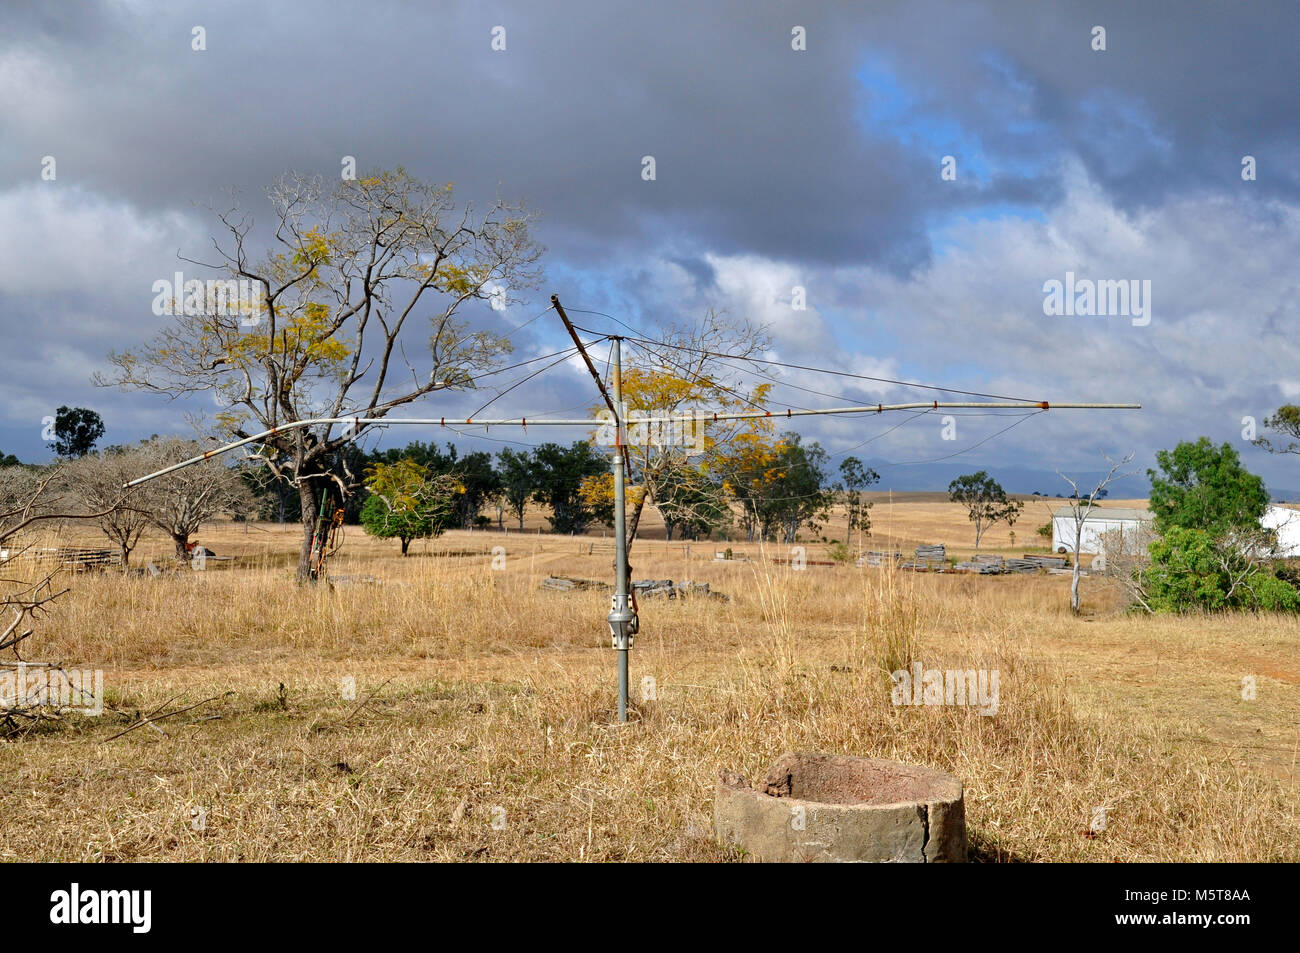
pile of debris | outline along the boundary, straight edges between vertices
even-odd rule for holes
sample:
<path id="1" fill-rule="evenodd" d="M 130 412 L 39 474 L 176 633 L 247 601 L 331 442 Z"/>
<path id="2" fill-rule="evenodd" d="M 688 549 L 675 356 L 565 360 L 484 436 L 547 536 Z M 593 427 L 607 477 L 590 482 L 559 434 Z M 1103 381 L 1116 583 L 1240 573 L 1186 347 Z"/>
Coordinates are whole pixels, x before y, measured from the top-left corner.
<path id="1" fill-rule="evenodd" d="M 328 581 L 331 586 L 384 585 L 384 580 L 369 574 L 345 575 L 329 576 Z"/>
<path id="2" fill-rule="evenodd" d="M 716 599 L 725 601 L 729 599 L 727 595 L 711 591 L 709 583 L 687 580 L 676 583 L 670 579 L 658 580 L 634 580 L 631 585 L 634 592 L 638 598 L 659 598 L 674 599 L 697 598 Z M 587 590 L 612 591 L 613 587 L 609 582 L 561 576 L 548 576 L 541 581 L 540 588 L 555 591 L 582 591 Z"/>
<path id="3" fill-rule="evenodd" d="M 38 562 L 56 562 L 60 568 L 75 572 L 96 571 L 103 571 L 110 568 L 122 568 L 122 559 L 120 550 L 76 547 L 65 547 L 33 549 L 29 551 L 30 558 Z"/>
<path id="4" fill-rule="evenodd" d="M 613 589 L 611 585 L 602 581 L 560 576 L 548 576 L 541 581 L 540 588 L 557 591 L 609 590 Z"/>
<path id="5" fill-rule="evenodd" d="M 900 551 L 885 552 L 881 551 L 868 551 L 863 558 L 858 559 L 857 565 L 878 568 L 888 565 L 895 566 L 903 561 L 905 555 Z"/>
<path id="6" fill-rule="evenodd" d="M 711 591 L 709 583 L 696 583 L 688 579 L 676 584 L 670 580 L 647 580 L 635 581 L 631 584 L 638 597 L 651 598 L 699 598 L 727 600 L 729 597 L 724 594 Z"/>

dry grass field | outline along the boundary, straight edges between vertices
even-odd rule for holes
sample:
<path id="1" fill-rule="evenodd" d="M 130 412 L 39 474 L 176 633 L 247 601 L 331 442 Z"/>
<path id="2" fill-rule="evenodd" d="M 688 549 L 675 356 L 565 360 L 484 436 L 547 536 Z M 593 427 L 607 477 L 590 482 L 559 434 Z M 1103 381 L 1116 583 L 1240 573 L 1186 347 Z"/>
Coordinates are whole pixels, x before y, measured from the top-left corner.
<path id="1" fill-rule="evenodd" d="M 800 573 L 775 562 L 786 548 L 730 544 L 741 560 L 714 561 L 723 544 L 639 541 L 631 556 L 635 577 L 705 580 L 730 601 L 644 602 L 632 660 L 633 718 L 625 727 L 614 721 L 615 659 L 603 620 L 608 596 L 539 590 L 547 573 L 610 579 L 612 548 L 607 542 L 524 533 L 454 533 L 413 547 L 410 558 L 352 527 L 330 573 L 382 580 L 304 589 L 293 582 L 297 527 L 213 524 L 196 537 L 235 562 L 153 578 L 90 573 L 64 578 L 71 591 L 54 605 L 26 656 L 104 670 L 109 711 L 0 741 L 0 858 L 11 860 L 345 861 L 430 860 L 712 861 L 741 859 L 710 836 L 713 782 L 722 768 L 755 776 L 786 749 L 809 749 L 893 758 L 948 770 L 965 781 L 971 859 L 989 861 L 1300 860 L 1297 771 L 1300 760 L 1300 621 L 1271 616 L 1147 617 L 1127 615 L 1097 580 L 1084 582 L 1085 614 L 1070 616 L 1066 577 L 934 575 L 812 565 Z M 934 668 L 995 668 L 1000 674 L 999 709 L 892 706 L 888 673 L 912 659 Z M 960 509 L 941 501 L 877 497 L 871 548 L 945 541 L 956 555 L 973 551 L 973 532 Z M 1029 502 L 1013 548 L 1005 526 L 988 535 L 985 550 L 1027 551 L 1051 503 Z M 139 713 L 178 708 L 217 696 L 215 701 L 109 741 Z M 170 544 L 153 536 L 132 561 L 164 558 Z M 1242 699 L 1244 676 L 1256 677 L 1257 699 Z M 491 547 L 505 546 L 505 568 L 493 569 Z M 639 698 L 645 676 L 654 678 L 655 700 Z M 1089 830 L 1098 807 L 1106 809 L 1105 831 Z"/>

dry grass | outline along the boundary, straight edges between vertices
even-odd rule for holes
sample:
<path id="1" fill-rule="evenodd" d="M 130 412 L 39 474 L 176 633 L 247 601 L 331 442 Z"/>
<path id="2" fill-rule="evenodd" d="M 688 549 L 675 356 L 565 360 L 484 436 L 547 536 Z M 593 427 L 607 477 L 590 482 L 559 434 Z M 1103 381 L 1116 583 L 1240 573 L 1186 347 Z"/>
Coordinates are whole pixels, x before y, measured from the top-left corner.
<path id="1" fill-rule="evenodd" d="M 539 591 L 535 582 L 549 572 L 608 579 L 611 557 L 583 541 L 542 536 L 453 533 L 403 561 L 393 545 L 351 534 L 334 574 L 372 574 L 386 583 L 313 590 L 292 583 L 293 528 L 214 526 L 199 536 L 219 553 L 240 555 L 238 565 L 161 579 L 79 576 L 27 654 L 105 670 L 110 704 L 126 713 L 235 693 L 176 719 L 105 742 L 130 716 L 111 714 L 1 743 L 0 858 L 52 860 L 731 860 L 710 837 L 713 780 L 723 767 L 756 776 L 783 750 L 812 749 L 885 757 L 947 769 L 965 780 L 972 856 L 992 860 L 1300 860 L 1296 773 L 1300 703 L 1299 622 L 1265 616 L 1141 619 L 1120 614 L 1104 592 L 1086 588 L 1083 618 L 1067 612 L 1067 579 L 1055 577 L 947 577 L 819 567 L 798 573 L 761 559 L 757 548 L 731 544 L 752 562 L 714 563 L 712 544 L 639 543 L 632 559 L 637 577 L 704 579 L 732 600 L 643 604 L 631 683 L 653 676 L 658 700 L 638 702 L 631 726 L 614 724 L 614 659 L 603 624 L 606 595 Z M 999 713 L 987 718 L 971 708 L 893 707 L 888 672 L 914 659 L 929 667 L 989 668 L 1000 672 Z M 928 541 L 956 540 L 969 527 L 940 503 L 893 504 L 892 529 Z M 1108 824 L 1100 836 L 1087 833 L 1092 811 L 1104 805 Z M 507 546 L 506 570 L 490 569 L 490 546 Z M 1241 700 L 1242 676 L 1257 677 L 1258 700 Z M 340 695 L 346 676 L 356 679 L 356 702 Z"/>

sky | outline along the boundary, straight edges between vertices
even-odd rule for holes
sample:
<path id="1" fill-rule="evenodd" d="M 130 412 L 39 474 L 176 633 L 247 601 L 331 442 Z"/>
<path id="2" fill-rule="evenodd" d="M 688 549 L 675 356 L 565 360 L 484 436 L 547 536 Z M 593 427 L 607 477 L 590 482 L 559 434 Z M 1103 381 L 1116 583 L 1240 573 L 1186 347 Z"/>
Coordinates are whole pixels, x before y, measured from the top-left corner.
<path id="1" fill-rule="evenodd" d="M 458 201 L 522 200 L 536 213 L 544 276 L 502 312 L 476 302 L 465 312 L 477 325 L 511 335 L 517 361 L 556 350 L 568 342 L 553 312 L 523 327 L 557 295 L 584 325 L 603 333 L 693 322 L 713 308 L 770 328 L 769 360 L 1038 401 L 1141 402 L 1141 411 L 1057 411 L 1007 419 L 987 412 L 878 417 L 804 419 L 796 428 L 838 459 L 848 452 L 880 464 L 884 487 L 942 489 L 937 461 L 957 471 L 1014 474 L 1091 473 L 1132 451 L 1135 470 L 1154 465 L 1154 451 L 1202 436 L 1232 443 L 1275 492 L 1300 485 L 1300 458 L 1268 455 L 1247 439 L 1279 405 L 1300 400 L 1296 266 L 1300 246 L 1300 94 L 1293 57 L 1300 13 L 1289 3 L 849 3 L 369 2 L 3 2 L 0 20 L 0 450 L 32 462 L 49 459 L 43 424 L 59 405 L 94 407 L 105 418 L 108 444 L 188 430 L 187 415 L 218 411 L 216 400 L 181 401 L 94 385 L 109 353 L 137 346 L 160 331 L 152 285 L 207 252 L 232 193 L 261 227 L 272 215 L 264 190 L 288 170 L 337 178 L 348 155 L 362 171 L 403 167 L 423 180 L 453 183 Z M 943 399 L 937 392 L 849 377 L 781 370 L 774 408 Z M 499 398 L 493 415 L 570 415 L 595 403 L 589 375 L 573 360 Z M 1051 306 L 1051 283 L 1126 281 L 1145 311 L 1082 314 Z M 453 438 L 463 450 L 582 437 L 582 432 L 469 435 L 391 427 L 384 443 Z M 496 393 L 438 394 L 403 412 L 412 417 L 465 414 Z"/>

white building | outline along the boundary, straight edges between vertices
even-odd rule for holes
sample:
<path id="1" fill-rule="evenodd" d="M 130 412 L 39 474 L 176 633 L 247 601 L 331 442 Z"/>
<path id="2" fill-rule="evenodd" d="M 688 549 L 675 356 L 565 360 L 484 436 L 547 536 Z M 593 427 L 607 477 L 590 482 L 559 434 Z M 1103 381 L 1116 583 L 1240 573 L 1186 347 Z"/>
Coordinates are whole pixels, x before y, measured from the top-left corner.
<path id="1" fill-rule="evenodd" d="M 1277 534 L 1277 543 L 1274 554 L 1280 557 L 1289 558 L 1300 557 L 1300 511 L 1277 505 L 1269 505 L 1260 521 L 1262 526 L 1267 529 L 1275 530 Z"/>
<path id="2" fill-rule="evenodd" d="M 1153 516 L 1149 510 L 1130 508 L 1112 507 L 1095 504 L 1085 518 L 1080 541 L 1080 553 L 1097 555 L 1102 552 L 1102 536 L 1112 541 L 1121 539 L 1121 545 L 1127 550 L 1131 540 L 1134 547 L 1140 545 L 1140 529 L 1149 529 Z M 1073 553 L 1075 545 L 1076 523 L 1074 509 L 1070 506 L 1062 506 L 1054 512 L 1052 521 L 1053 533 L 1052 549 L 1058 553 Z M 1300 531 L 1300 518 L 1296 528 Z"/>

